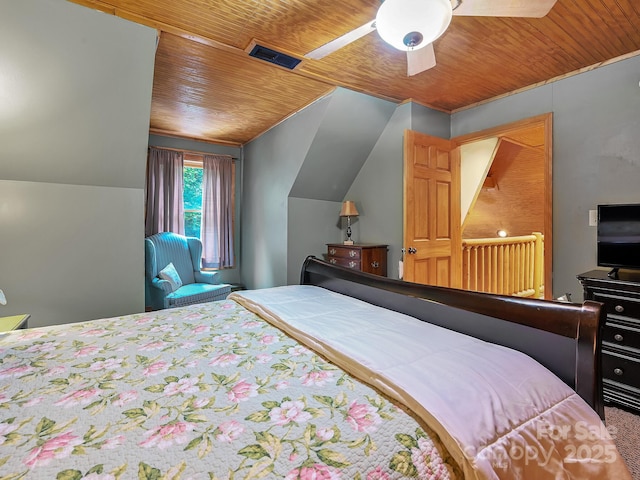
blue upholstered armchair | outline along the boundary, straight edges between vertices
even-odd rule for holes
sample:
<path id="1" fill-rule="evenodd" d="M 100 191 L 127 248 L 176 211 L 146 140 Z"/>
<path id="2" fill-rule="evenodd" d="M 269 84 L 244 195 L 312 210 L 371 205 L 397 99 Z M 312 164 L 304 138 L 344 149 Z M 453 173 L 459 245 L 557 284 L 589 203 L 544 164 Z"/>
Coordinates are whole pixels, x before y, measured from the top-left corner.
<path id="1" fill-rule="evenodd" d="M 145 238 L 145 253 L 146 305 L 156 310 L 224 299 L 230 292 L 231 286 L 227 284 L 222 284 L 216 279 L 217 272 L 201 272 L 202 243 L 199 239 L 168 232 L 161 232 Z"/>

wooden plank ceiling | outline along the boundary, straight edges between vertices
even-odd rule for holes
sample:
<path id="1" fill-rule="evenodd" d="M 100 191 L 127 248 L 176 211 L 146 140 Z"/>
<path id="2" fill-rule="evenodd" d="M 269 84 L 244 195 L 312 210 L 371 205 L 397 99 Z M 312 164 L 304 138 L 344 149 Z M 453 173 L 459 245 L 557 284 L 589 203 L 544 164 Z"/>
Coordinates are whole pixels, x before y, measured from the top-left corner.
<path id="1" fill-rule="evenodd" d="M 242 145 L 338 86 L 399 102 L 409 99 L 435 109 L 450 112 L 626 56 L 635 55 L 640 49 L 640 3 L 636 0 L 559 0 L 547 16 L 539 19 L 472 17 L 455 16 L 445 34 L 434 43 L 437 67 L 407 78 L 405 54 L 390 47 L 374 32 L 320 60 L 303 59 L 306 53 L 373 19 L 380 3 L 375 0 L 71 0 L 160 30 L 154 80 L 150 131 L 225 144 Z M 304 60 L 292 71 L 249 57 L 247 51 L 255 42 Z"/>

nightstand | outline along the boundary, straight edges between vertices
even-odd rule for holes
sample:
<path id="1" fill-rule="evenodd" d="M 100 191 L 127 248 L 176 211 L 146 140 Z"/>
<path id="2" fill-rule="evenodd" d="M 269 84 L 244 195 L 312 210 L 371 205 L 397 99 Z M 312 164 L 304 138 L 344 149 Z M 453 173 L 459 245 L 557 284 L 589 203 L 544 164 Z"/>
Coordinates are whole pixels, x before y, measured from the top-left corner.
<path id="1" fill-rule="evenodd" d="M 328 248 L 327 262 L 365 272 L 383 276 L 387 276 L 387 255 L 388 245 L 356 243 L 352 245 L 336 244 L 327 244 Z"/>
<path id="2" fill-rule="evenodd" d="M 19 315 L 3 317 L 0 317 L 0 332 L 7 332 L 13 330 L 22 329 L 27 328 L 28 319 L 31 317 L 28 313 L 23 315 Z"/>

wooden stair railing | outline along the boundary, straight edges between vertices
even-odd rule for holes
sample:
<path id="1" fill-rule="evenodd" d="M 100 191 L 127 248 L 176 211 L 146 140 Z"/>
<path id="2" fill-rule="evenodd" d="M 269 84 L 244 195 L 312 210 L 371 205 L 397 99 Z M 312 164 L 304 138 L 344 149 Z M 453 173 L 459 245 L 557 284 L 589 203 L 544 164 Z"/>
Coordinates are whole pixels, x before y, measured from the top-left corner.
<path id="1" fill-rule="evenodd" d="M 544 234 L 535 231 L 532 235 L 500 238 L 466 239 L 462 240 L 463 254 L 463 288 L 468 290 L 524 297 L 541 298 L 544 292 L 543 255 Z"/>

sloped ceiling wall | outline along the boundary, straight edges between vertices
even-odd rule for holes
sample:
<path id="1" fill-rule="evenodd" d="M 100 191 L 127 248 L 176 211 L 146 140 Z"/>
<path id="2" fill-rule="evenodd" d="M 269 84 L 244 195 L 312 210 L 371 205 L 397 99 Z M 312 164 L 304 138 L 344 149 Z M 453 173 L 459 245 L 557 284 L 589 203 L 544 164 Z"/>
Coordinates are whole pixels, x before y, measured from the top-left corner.
<path id="1" fill-rule="evenodd" d="M 289 194 L 290 197 L 332 201 L 342 201 L 351 185 L 365 162 L 397 107 L 395 103 L 341 88 L 337 88 L 331 95 L 324 116 Z"/>
<path id="2" fill-rule="evenodd" d="M 528 235 L 534 232 L 544 233 L 544 153 L 541 149 L 522 146 L 502 140 L 489 173 L 495 179 L 496 188 L 482 188 L 474 207 L 469 213 L 463 228 L 463 238 L 495 238 L 497 230 L 504 229 L 511 236 Z"/>

